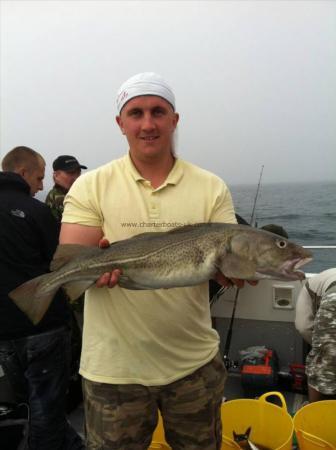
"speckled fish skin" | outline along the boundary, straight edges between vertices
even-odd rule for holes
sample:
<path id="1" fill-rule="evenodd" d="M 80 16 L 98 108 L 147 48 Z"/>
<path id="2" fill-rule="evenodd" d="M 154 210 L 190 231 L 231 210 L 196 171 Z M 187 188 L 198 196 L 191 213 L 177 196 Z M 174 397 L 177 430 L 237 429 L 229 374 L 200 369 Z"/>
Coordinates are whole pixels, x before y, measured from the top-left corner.
<path id="1" fill-rule="evenodd" d="M 19 308 L 35 323 L 41 320 L 57 290 L 62 286 L 71 300 L 76 299 L 104 273 L 120 268 L 122 273 L 118 284 L 124 289 L 156 289 L 189 286 L 200 284 L 214 277 L 217 271 L 221 271 L 226 277 L 252 280 L 266 278 L 273 278 L 281 280 L 294 280 L 304 278 L 304 274 L 296 269 L 311 260 L 311 252 L 284 238 L 269 232 L 244 225 L 217 223 L 203 223 L 177 228 L 167 232 L 144 233 L 125 240 L 117 241 L 105 249 L 70 244 L 60 245 L 55 253 L 51 266 L 51 272 L 24 283 L 9 294 Z"/>

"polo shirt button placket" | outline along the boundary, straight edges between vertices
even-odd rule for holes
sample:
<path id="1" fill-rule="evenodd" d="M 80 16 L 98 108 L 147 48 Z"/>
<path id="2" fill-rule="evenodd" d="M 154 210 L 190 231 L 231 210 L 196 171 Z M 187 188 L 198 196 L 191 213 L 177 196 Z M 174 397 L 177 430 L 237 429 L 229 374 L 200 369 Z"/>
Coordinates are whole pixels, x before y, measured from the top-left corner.
<path id="1" fill-rule="evenodd" d="M 151 219 L 158 219 L 159 217 L 159 206 L 156 197 L 155 192 L 151 192 L 151 197 L 149 201 L 149 215 Z"/>

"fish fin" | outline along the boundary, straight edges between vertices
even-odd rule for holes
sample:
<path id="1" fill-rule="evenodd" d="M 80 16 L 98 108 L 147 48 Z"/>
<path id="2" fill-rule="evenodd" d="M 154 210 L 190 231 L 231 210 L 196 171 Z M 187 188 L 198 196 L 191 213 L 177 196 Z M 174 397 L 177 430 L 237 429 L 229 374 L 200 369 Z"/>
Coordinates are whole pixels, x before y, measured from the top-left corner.
<path id="1" fill-rule="evenodd" d="M 204 224 L 200 223 L 198 224 L 191 224 L 179 226 L 168 231 L 167 233 L 172 234 L 178 234 L 182 232 L 191 231 L 198 228 L 202 225 Z"/>
<path id="2" fill-rule="evenodd" d="M 194 229 L 198 226 L 199 228 L 199 225 L 191 224 L 189 225 L 182 225 L 167 231 L 146 232 L 140 233 L 131 237 L 130 239 L 137 239 L 142 238 L 140 239 L 150 238 L 153 236 L 158 237 L 156 236 L 171 234 L 179 234 L 183 232 L 190 231 Z"/>
<path id="3" fill-rule="evenodd" d="M 252 442 L 248 439 L 247 441 L 251 449 L 252 450 L 260 450 L 259 447 L 258 447 Z"/>
<path id="4" fill-rule="evenodd" d="M 38 290 L 40 285 L 48 276 L 48 274 L 44 274 L 22 284 L 8 294 L 9 297 L 13 300 L 16 305 L 31 321 L 35 325 L 40 322 L 48 309 L 57 291 L 57 288 L 43 295 L 38 295 Z"/>
<path id="5" fill-rule="evenodd" d="M 237 255 L 231 253 L 227 253 L 219 262 L 219 264 L 216 264 L 217 268 L 222 272 L 222 274 L 229 278 L 248 279 L 255 278 L 256 266 L 254 262 L 241 258 Z"/>
<path id="6" fill-rule="evenodd" d="M 188 225 L 182 225 L 167 231 L 151 232 L 146 232 L 140 233 L 132 237 L 131 239 L 145 238 L 154 236 L 156 237 L 160 235 L 174 234 L 178 234 L 182 232 L 189 231 L 196 228 L 196 224 L 192 224 Z"/>
<path id="7" fill-rule="evenodd" d="M 131 237 L 130 240 L 134 239 L 135 240 L 143 240 L 150 239 L 154 236 L 157 237 L 157 236 L 166 234 L 166 232 L 142 232 L 144 233 L 140 233 Z M 116 243 L 121 242 L 119 241 L 114 242 Z M 112 247 L 114 243 L 112 243 L 111 245 Z"/>
<path id="8" fill-rule="evenodd" d="M 50 265 L 50 270 L 53 271 L 58 270 L 66 264 L 78 257 L 85 257 L 89 258 L 98 254 L 101 249 L 94 247 L 90 247 L 77 244 L 62 244 L 57 246 L 53 259 Z"/>
<path id="9" fill-rule="evenodd" d="M 142 232 L 144 233 L 140 233 L 131 237 L 130 239 L 136 239 L 140 237 L 143 237 L 157 235 L 164 233 L 162 232 Z M 118 242 L 117 240 L 116 242 Z"/>
<path id="10" fill-rule="evenodd" d="M 81 281 L 70 282 L 63 285 L 62 288 L 68 297 L 70 301 L 73 301 L 77 299 L 90 287 L 94 284 L 94 281 L 90 280 L 79 280 Z"/>

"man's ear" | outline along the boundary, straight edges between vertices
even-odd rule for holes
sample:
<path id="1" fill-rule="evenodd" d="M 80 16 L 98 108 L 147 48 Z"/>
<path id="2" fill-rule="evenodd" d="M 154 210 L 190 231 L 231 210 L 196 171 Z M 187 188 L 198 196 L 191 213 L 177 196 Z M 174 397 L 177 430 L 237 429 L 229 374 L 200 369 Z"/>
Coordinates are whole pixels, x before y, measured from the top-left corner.
<path id="1" fill-rule="evenodd" d="M 14 171 L 22 177 L 24 177 L 26 172 L 26 169 L 24 167 L 20 167 Z"/>
<path id="2" fill-rule="evenodd" d="M 179 114 L 177 113 L 175 113 L 175 122 L 174 120 L 175 124 L 175 129 L 179 121 Z"/>
<path id="3" fill-rule="evenodd" d="M 116 121 L 123 135 L 124 133 L 125 135 L 125 131 L 123 127 L 122 120 L 120 116 L 116 116 Z"/>

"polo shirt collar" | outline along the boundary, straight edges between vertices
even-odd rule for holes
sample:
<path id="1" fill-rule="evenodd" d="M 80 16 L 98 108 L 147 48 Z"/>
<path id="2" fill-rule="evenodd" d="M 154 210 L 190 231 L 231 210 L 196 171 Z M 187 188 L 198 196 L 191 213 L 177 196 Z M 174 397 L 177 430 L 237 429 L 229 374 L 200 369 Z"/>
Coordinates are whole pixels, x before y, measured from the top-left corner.
<path id="1" fill-rule="evenodd" d="M 173 167 L 168 175 L 167 179 L 165 181 L 158 189 L 159 189 L 167 185 L 175 185 L 179 182 L 183 175 L 183 166 L 182 161 L 175 157 L 175 162 Z M 146 181 L 144 177 L 139 173 L 133 163 L 129 153 L 125 157 L 125 163 L 127 168 L 131 174 L 135 181 L 139 182 Z"/>

